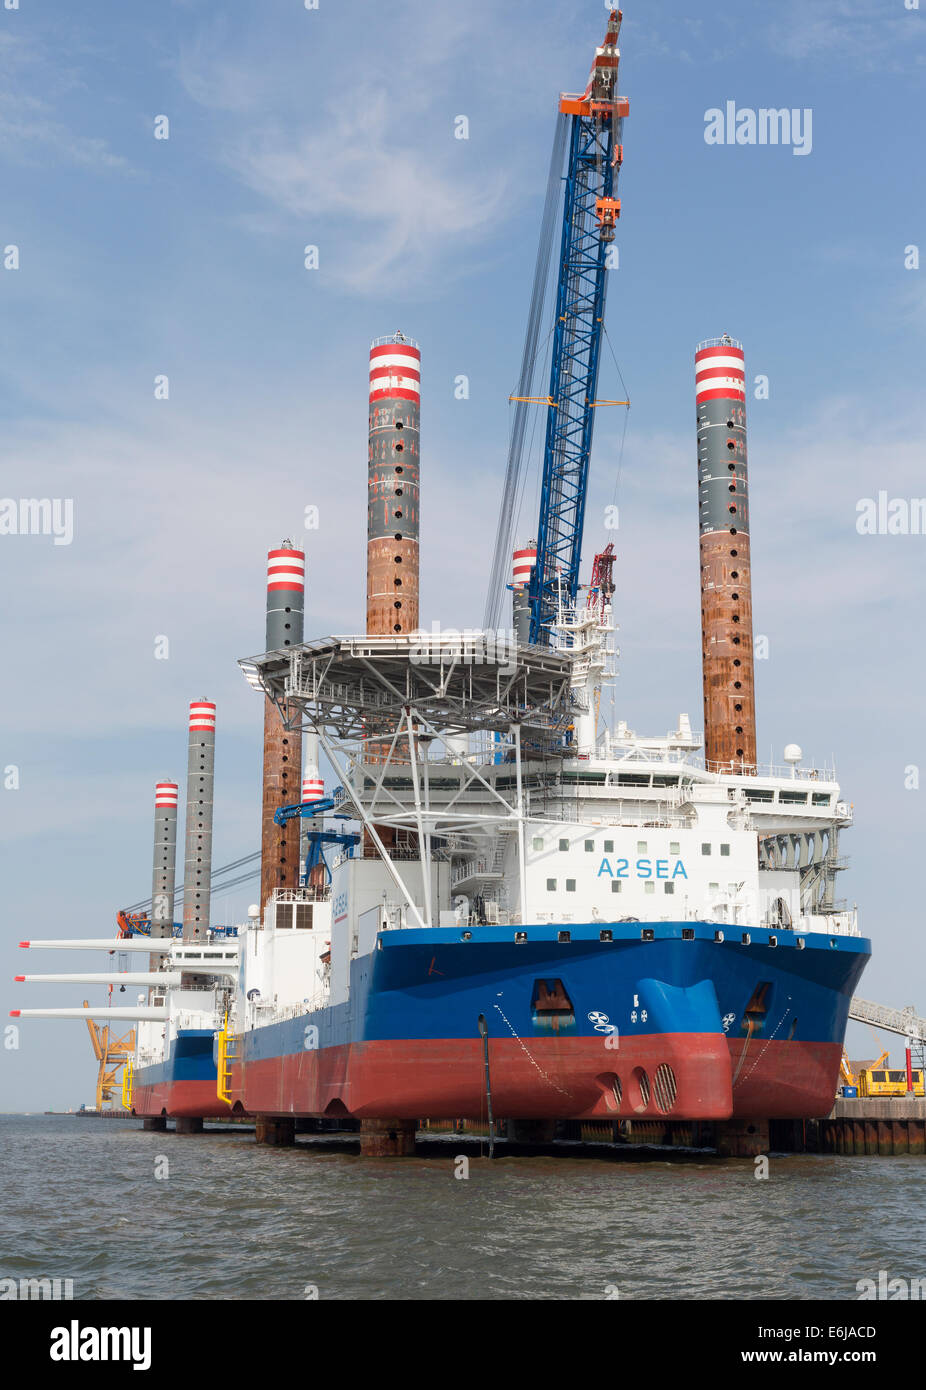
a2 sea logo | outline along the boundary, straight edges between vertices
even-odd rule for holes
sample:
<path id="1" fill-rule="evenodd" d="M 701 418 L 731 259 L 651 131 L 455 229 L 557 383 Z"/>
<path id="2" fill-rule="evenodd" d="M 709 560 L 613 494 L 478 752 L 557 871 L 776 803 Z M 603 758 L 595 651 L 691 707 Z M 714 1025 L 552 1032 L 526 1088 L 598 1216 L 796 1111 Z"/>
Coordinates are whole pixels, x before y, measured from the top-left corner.
<path id="1" fill-rule="evenodd" d="M 341 892 L 334 898 L 332 906 L 332 913 L 333 921 L 336 922 L 346 916 L 348 908 L 348 896 L 346 892 Z"/>
<path id="2" fill-rule="evenodd" d="M 631 875 L 630 861 L 625 858 L 616 859 L 614 868 L 606 856 L 601 863 L 597 876 L 605 876 L 618 879 L 625 879 L 633 876 L 639 879 L 652 879 L 673 880 L 678 877 L 688 879 L 682 859 L 676 859 L 670 873 L 670 861 L 666 859 L 651 860 L 647 858 L 637 859 L 634 868 L 635 872 Z M 655 861 L 655 871 L 653 866 Z"/>

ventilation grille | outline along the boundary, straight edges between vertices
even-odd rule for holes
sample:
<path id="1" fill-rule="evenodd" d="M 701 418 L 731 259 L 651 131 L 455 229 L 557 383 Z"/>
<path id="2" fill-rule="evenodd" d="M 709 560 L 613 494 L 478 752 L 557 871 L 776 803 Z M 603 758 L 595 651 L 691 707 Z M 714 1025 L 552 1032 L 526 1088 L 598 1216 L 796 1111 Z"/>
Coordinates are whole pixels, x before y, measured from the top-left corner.
<path id="1" fill-rule="evenodd" d="M 675 1104 L 677 1092 L 677 1086 L 674 1072 L 668 1064 L 660 1064 L 655 1072 L 654 1081 L 654 1097 L 657 1108 L 664 1114 L 669 1112 Z"/>

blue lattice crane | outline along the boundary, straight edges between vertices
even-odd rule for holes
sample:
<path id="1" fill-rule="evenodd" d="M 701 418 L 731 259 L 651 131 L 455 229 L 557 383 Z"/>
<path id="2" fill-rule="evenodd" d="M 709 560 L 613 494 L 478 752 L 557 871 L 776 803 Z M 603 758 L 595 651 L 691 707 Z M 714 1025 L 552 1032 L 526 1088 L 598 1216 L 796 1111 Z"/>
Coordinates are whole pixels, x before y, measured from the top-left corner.
<path id="1" fill-rule="evenodd" d="M 555 318 L 536 556 L 529 591 L 531 644 L 550 645 L 550 624 L 555 621 L 560 603 L 573 606 L 577 597 L 590 456 L 596 407 L 608 403 L 596 399 L 608 269 L 608 251 L 620 213 L 620 201 L 615 195 L 623 157 L 622 126 L 630 105 L 618 92 L 620 10 L 612 10 L 604 44 L 597 51 L 585 94 L 560 98 L 560 114 L 569 124 Z M 563 140 L 561 124 L 556 139 Z"/>

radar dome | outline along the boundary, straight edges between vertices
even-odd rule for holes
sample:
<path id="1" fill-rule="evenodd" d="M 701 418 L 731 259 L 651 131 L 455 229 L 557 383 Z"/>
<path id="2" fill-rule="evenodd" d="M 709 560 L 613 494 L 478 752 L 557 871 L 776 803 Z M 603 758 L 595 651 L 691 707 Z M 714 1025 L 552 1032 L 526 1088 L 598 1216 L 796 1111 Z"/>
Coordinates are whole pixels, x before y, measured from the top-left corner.
<path id="1" fill-rule="evenodd" d="M 784 758 L 787 763 L 796 765 L 800 763 L 803 755 L 800 746 L 794 743 L 789 743 L 784 750 Z"/>

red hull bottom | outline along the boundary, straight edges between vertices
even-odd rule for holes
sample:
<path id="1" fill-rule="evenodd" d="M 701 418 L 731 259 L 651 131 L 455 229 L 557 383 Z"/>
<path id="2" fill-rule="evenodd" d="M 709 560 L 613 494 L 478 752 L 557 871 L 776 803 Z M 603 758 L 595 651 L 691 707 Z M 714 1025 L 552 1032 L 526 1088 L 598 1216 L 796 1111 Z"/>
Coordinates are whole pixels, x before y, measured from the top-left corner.
<path id="1" fill-rule="evenodd" d="M 494 1115 L 506 1118 L 655 1118 L 728 1119 L 733 1112 L 730 1054 L 723 1035 L 686 1033 L 624 1039 L 611 1049 L 602 1038 L 555 1037 L 531 1039 L 529 1047 L 516 1038 L 490 1040 L 490 1074 Z M 478 1119 L 487 1115 L 483 1045 L 477 1038 L 416 1041 L 373 1041 L 233 1064 L 231 1091 L 245 1111 L 278 1116 L 350 1116 L 363 1119 Z"/>
<path id="2" fill-rule="evenodd" d="M 531 1040 L 529 1053 L 516 1038 L 490 1041 L 490 1071 L 494 1114 L 506 1118 L 648 1119 L 821 1118 L 831 1112 L 838 1083 L 842 1047 L 837 1043 L 745 1041 L 687 1034 L 623 1040 L 612 1050 L 603 1039 L 549 1038 Z M 484 1058 L 481 1040 L 447 1039 L 424 1043 L 377 1041 L 236 1064 L 231 1081 L 238 1111 L 265 1115 L 416 1119 L 480 1119 L 486 1115 Z M 233 1107 L 218 1099 L 213 1081 L 174 1081 L 135 1089 L 133 1111 L 140 1116 L 223 1118 Z"/>
<path id="3" fill-rule="evenodd" d="M 133 1091 L 132 1108 L 136 1116 L 157 1116 L 203 1118 L 221 1118 L 231 1114 L 231 1106 L 218 1098 L 215 1081 L 194 1081 L 167 1081 L 151 1086 L 136 1086 Z"/>
<path id="4" fill-rule="evenodd" d="M 838 1043 L 822 1043 L 728 1039 L 732 1077 L 733 1113 L 735 1117 L 771 1119 L 800 1119 L 823 1118 L 832 1111 L 839 1081 L 842 1046 Z"/>

